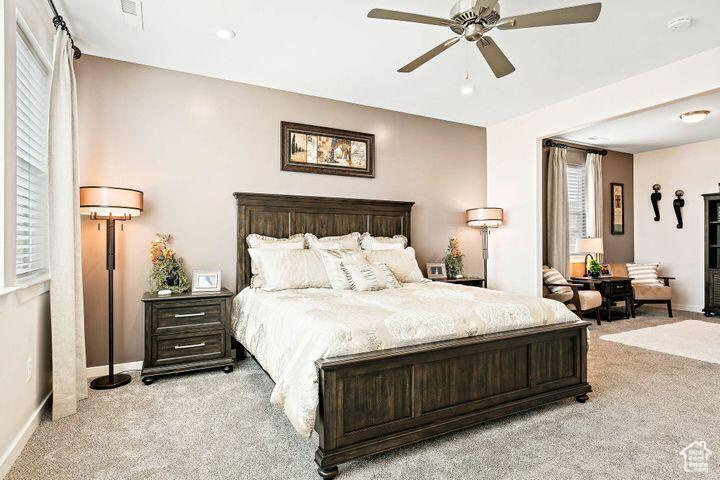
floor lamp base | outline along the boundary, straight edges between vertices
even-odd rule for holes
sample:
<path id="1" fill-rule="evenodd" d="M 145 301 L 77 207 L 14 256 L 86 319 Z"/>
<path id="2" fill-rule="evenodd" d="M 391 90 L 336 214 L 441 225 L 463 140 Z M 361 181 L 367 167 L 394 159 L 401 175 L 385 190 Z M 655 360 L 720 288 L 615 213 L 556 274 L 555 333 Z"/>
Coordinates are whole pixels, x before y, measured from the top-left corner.
<path id="1" fill-rule="evenodd" d="M 90 387 L 95 390 L 102 390 L 113 389 L 130 383 L 131 379 L 130 375 L 122 373 L 114 374 L 112 377 L 108 375 L 96 378 L 90 382 Z"/>

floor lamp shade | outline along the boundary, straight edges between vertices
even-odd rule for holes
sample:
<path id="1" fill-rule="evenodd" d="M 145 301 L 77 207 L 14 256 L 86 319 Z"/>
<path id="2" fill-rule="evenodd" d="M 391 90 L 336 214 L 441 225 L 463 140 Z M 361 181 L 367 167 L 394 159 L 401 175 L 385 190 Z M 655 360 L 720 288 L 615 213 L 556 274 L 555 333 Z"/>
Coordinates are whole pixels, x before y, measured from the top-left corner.
<path id="1" fill-rule="evenodd" d="M 114 369 L 114 307 L 113 272 L 115 268 L 115 221 L 126 221 L 140 215 L 143 210 L 143 192 L 131 189 L 101 186 L 82 186 L 80 190 L 80 211 L 82 215 L 87 215 L 94 219 L 106 219 L 106 266 L 108 273 L 108 368 L 109 374 L 95 379 L 91 383 L 91 389 L 110 389 L 122 386 L 130 382 L 131 377 L 126 373 L 115 374 Z"/>
<path id="2" fill-rule="evenodd" d="M 143 209 L 143 192 L 136 190 L 124 188 L 100 186 L 84 186 L 80 188 L 80 211 L 82 215 L 89 215 L 95 218 L 104 218 L 129 219 L 133 217 L 139 216 Z"/>
<path id="3" fill-rule="evenodd" d="M 503 209 L 494 207 L 486 207 L 484 208 L 474 208 L 466 211 L 466 221 L 468 226 L 473 227 L 497 228 L 503 223 Z"/>

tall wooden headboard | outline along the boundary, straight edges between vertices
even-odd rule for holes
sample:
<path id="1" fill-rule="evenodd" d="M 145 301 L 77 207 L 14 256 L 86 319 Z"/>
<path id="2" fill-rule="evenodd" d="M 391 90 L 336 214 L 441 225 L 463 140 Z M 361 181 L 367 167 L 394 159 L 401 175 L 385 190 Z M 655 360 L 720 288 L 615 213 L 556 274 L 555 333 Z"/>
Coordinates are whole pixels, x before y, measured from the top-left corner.
<path id="1" fill-rule="evenodd" d="M 275 237 L 286 237 L 299 233 L 312 233 L 320 237 L 326 236 L 343 235 L 353 232 L 369 232 L 375 236 L 405 235 L 410 242 L 412 202 L 341 198 L 300 196 L 251 193 L 234 193 L 237 203 L 237 258 L 236 287 L 238 292 L 250 283 L 251 275 L 250 258 L 247 252 L 246 236 L 253 233 Z"/>

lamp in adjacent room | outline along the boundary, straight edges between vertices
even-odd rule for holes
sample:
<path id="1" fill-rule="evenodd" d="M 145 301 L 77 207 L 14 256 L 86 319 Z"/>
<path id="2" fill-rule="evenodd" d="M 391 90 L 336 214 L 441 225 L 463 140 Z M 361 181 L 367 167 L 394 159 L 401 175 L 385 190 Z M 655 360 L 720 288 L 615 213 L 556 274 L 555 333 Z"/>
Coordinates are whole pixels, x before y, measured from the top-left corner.
<path id="1" fill-rule="evenodd" d="M 597 259 L 598 255 L 604 253 L 603 242 L 603 238 L 584 237 L 586 238 L 578 238 L 576 245 L 576 252 L 581 253 L 586 253 L 585 258 L 585 269 L 584 276 L 588 277 L 588 258 Z M 595 257 L 592 257 L 594 253 Z"/>
<path id="2" fill-rule="evenodd" d="M 93 219 L 104 219 L 106 223 L 106 267 L 108 271 L 108 364 L 109 374 L 93 380 L 90 385 L 92 389 L 110 389 L 122 386 L 130 382 L 131 377 L 126 373 L 114 374 L 114 328 L 113 305 L 113 272 L 115 268 L 115 227 L 116 221 L 127 221 L 141 214 L 143 210 L 143 192 L 136 190 L 124 188 L 100 186 L 82 186 L 80 190 L 80 211 L 82 215 L 86 215 Z"/>
<path id="3" fill-rule="evenodd" d="M 490 229 L 499 227 L 503 221 L 503 209 L 494 207 L 487 207 L 483 208 L 474 208 L 466 211 L 466 222 L 469 227 L 480 228 L 483 236 L 483 255 L 485 283 L 485 287 L 488 287 L 488 275 L 487 268 L 489 255 L 488 244 Z"/>

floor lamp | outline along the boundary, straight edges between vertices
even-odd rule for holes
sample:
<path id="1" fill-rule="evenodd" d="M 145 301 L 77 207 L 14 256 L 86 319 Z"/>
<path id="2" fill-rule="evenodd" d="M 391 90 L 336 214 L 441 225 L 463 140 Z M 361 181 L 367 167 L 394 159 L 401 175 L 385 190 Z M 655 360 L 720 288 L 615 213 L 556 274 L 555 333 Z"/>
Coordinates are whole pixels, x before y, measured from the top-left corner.
<path id="1" fill-rule="evenodd" d="M 100 186 L 82 186 L 80 190 L 80 212 L 94 220 L 102 219 L 106 220 L 106 266 L 108 273 L 108 360 L 109 375 L 95 378 L 90 384 L 91 388 L 98 390 L 111 389 L 125 385 L 131 381 L 131 377 L 125 373 L 115 374 L 114 369 L 114 327 L 113 304 L 113 272 L 115 268 L 115 221 L 126 221 L 135 216 L 139 216 L 143 209 L 143 192 L 131 189 Z"/>
<path id="2" fill-rule="evenodd" d="M 487 268 L 489 255 L 488 244 L 490 229 L 497 228 L 502 224 L 503 218 L 503 209 L 494 207 L 486 207 L 484 208 L 474 208 L 466 211 L 466 221 L 468 226 L 481 229 L 483 240 L 483 254 L 485 285 L 486 289 L 488 286 L 488 275 Z"/>

